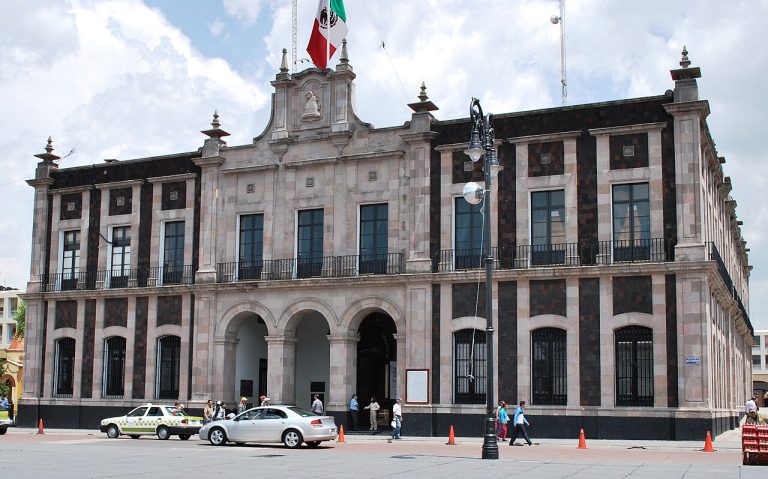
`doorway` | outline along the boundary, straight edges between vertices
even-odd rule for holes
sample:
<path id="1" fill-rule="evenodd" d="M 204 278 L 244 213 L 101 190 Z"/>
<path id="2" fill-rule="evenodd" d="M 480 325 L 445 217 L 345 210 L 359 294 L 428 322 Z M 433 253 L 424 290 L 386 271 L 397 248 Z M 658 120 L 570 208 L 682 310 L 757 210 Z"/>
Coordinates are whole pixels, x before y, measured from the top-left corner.
<path id="1" fill-rule="evenodd" d="M 368 411 L 362 409 L 369 404 L 371 397 L 375 396 L 381 408 L 379 416 L 379 426 L 389 427 L 387 423 L 382 424 L 382 418 L 386 419 L 393 403 L 392 392 L 392 380 L 396 378 L 396 372 L 397 350 L 394 335 L 397 331 L 395 323 L 389 315 L 379 312 L 367 315 L 362 321 L 358 330 L 360 339 L 357 345 L 357 378 L 356 389 L 360 405 L 360 428 L 364 430 L 370 428 L 370 417 Z"/>

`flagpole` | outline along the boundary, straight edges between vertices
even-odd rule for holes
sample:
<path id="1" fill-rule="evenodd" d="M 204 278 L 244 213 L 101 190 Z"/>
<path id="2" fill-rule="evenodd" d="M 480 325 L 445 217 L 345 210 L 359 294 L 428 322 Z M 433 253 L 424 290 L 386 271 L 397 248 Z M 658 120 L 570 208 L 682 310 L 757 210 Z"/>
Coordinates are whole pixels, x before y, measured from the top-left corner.
<path id="1" fill-rule="evenodd" d="M 326 0 L 325 4 L 327 15 L 326 14 L 327 22 L 327 26 L 326 31 L 327 35 L 326 40 L 326 68 L 330 68 L 329 64 L 330 62 L 330 44 L 331 38 L 330 40 L 331 24 L 331 16 L 330 1 Z"/>

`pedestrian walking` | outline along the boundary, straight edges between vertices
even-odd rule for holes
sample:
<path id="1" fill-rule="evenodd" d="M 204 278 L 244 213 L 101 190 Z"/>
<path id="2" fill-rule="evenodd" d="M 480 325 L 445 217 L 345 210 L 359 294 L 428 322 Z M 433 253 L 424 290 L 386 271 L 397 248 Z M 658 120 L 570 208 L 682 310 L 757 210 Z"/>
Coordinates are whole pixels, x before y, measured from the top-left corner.
<path id="1" fill-rule="evenodd" d="M 351 421 L 351 430 L 356 430 L 358 427 L 358 421 L 359 405 L 356 394 L 353 394 L 349 402 L 349 414 Z"/>
<path id="2" fill-rule="evenodd" d="M 221 401 L 216 401 L 213 411 L 212 417 L 212 421 L 217 421 L 225 418 L 225 410 L 223 405 Z"/>
<path id="3" fill-rule="evenodd" d="M 269 405 L 270 398 L 265 395 L 261 395 L 259 399 L 260 403 L 260 406 L 265 406 Z"/>
<path id="4" fill-rule="evenodd" d="M 507 432 L 507 424 L 509 420 L 508 414 L 506 410 L 507 405 L 505 401 L 501 401 L 497 410 L 497 416 L 498 428 L 497 432 L 498 440 L 502 441 L 506 440 Z"/>
<path id="5" fill-rule="evenodd" d="M 526 401 L 520 401 L 519 406 L 515 411 L 513 420 L 514 426 L 514 430 L 509 443 L 510 447 L 514 444 L 519 433 L 521 434 L 529 446 L 533 445 L 533 444 L 528 435 L 526 428 L 529 423 L 524 415 L 524 410 L 526 406 Z"/>
<path id="6" fill-rule="evenodd" d="M 8 408 L 8 401 L 5 395 L 4 397 L 4 394 L 0 400 L 0 409 L 5 410 L 9 409 Z"/>
<path id="7" fill-rule="evenodd" d="M 749 415 L 750 411 L 753 410 L 757 410 L 756 400 L 756 396 L 754 394 L 746 401 L 744 409 L 745 415 Z"/>
<path id="8" fill-rule="evenodd" d="M 399 396 L 393 406 L 393 428 L 392 439 L 401 439 L 402 415 L 401 403 L 401 399 Z"/>
<path id="9" fill-rule="evenodd" d="M 311 408 L 311 412 L 312 412 L 318 415 L 322 415 L 324 413 L 324 409 L 323 404 L 318 394 L 314 394 L 314 400 L 312 403 Z"/>
<path id="10" fill-rule="evenodd" d="M 203 411 L 203 423 L 204 425 L 210 423 L 213 419 L 214 404 L 212 399 L 209 399 Z"/>
<path id="11" fill-rule="evenodd" d="M 245 397 L 241 397 L 237 410 L 237 414 L 241 414 L 243 412 L 247 409 L 247 398 Z"/>
<path id="12" fill-rule="evenodd" d="M 378 411 L 380 408 L 375 396 L 372 396 L 369 405 L 364 408 L 370 410 L 370 426 L 369 431 L 377 431 L 378 427 L 377 420 Z"/>

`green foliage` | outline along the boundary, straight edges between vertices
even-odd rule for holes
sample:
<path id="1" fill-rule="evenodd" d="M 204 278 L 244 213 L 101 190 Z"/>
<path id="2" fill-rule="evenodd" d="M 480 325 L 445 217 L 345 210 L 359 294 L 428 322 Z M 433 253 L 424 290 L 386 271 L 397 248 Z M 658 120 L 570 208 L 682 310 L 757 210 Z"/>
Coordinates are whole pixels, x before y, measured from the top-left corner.
<path id="1" fill-rule="evenodd" d="M 15 338 L 23 338 L 25 334 L 25 325 L 26 307 L 26 303 L 23 301 L 21 301 L 18 306 L 16 310 L 14 315 L 14 319 L 16 322 L 16 331 Z"/>
<path id="2" fill-rule="evenodd" d="M 10 387 L 4 383 L 0 383 L 0 396 L 4 396 L 7 397 L 10 393 Z M 6 358 L 0 358 L 0 377 L 7 372 Z"/>

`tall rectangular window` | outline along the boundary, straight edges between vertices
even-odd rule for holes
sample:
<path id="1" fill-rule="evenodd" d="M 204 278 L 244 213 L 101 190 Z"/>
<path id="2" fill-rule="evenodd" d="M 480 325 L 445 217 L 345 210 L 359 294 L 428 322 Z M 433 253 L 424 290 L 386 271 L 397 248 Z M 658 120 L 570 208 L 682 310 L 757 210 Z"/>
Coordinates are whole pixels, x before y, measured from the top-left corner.
<path id="1" fill-rule="evenodd" d="M 184 264 L 185 222 L 181 221 L 175 222 L 168 222 L 164 224 L 163 261 L 163 284 L 177 284 L 181 283 L 183 278 Z"/>
<path id="2" fill-rule="evenodd" d="M 454 390 L 456 404 L 482 404 L 486 402 L 486 336 L 484 331 L 479 330 L 465 329 L 454 333 Z"/>
<path id="3" fill-rule="evenodd" d="M 385 274 L 387 270 L 388 238 L 388 205 L 386 204 L 364 205 L 360 207 L 360 274 L 370 273 L 379 274 Z"/>
<path id="4" fill-rule="evenodd" d="M 129 226 L 122 226 L 113 228 L 111 247 L 111 258 L 110 287 L 115 288 L 127 287 L 130 274 L 131 254 L 131 248 L 130 244 L 131 238 L 131 230 Z"/>
<path id="5" fill-rule="evenodd" d="M 73 386 L 75 350 L 75 340 L 72 338 L 62 338 L 57 340 L 55 344 L 54 369 L 54 394 L 57 396 L 71 396 L 73 393 Z"/>
<path id="6" fill-rule="evenodd" d="M 484 265 L 482 261 L 483 255 L 483 231 L 482 202 L 475 205 L 470 205 L 462 196 L 455 199 L 455 229 L 454 234 L 455 256 L 455 269 L 463 269 L 480 268 Z"/>
<path id="7" fill-rule="evenodd" d="M 629 326 L 615 330 L 615 348 L 616 406 L 654 406 L 654 370 L 653 347 L 653 331 L 649 328 L 638 326 Z"/>
<path id="8" fill-rule="evenodd" d="M 178 399 L 179 394 L 180 354 L 180 338 L 177 336 L 166 336 L 158 339 L 157 360 L 156 366 L 157 376 L 157 395 L 158 399 Z"/>
<path id="9" fill-rule="evenodd" d="M 77 289 L 77 285 L 79 273 L 80 251 L 80 231 L 65 231 L 63 235 L 62 270 L 62 275 L 61 290 L 72 290 Z"/>
<path id="10" fill-rule="evenodd" d="M 103 381 L 103 393 L 104 397 L 122 397 L 124 393 L 126 341 L 124 337 L 115 336 L 106 339 L 104 343 Z"/>
<path id="11" fill-rule="evenodd" d="M 645 261 L 650 260 L 651 247 L 650 226 L 649 187 L 646 182 L 636 184 L 613 185 L 613 225 L 614 261 Z"/>
<path id="12" fill-rule="evenodd" d="M 565 244 L 566 240 L 565 227 L 565 203 L 564 190 L 532 192 L 531 197 L 531 261 L 533 265 L 542 265 L 563 264 L 565 260 Z"/>
<path id="13" fill-rule="evenodd" d="M 242 280 L 260 279 L 263 265 L 263 214 L 240 215 L 239 250 L 238 278 Z"/>
<path id="14" fill-rule="evenodd" d="M 567 405 L 567 360 L 566 331 L 558 328 L 542 328 L 533 331 L 531 335 L 532 359 L 532 396 L 534 405 Z"/>
<path id="15" fill-rule="evenodd" d="M 323 238 L 324 214 L 323 209 L 314 209 L 310 210 L 299 211 L 298 215 L 297 250 L 298 254 L 297 261 L 298 277 L 303 278 L 321 276 L 323 259 Z"/>

